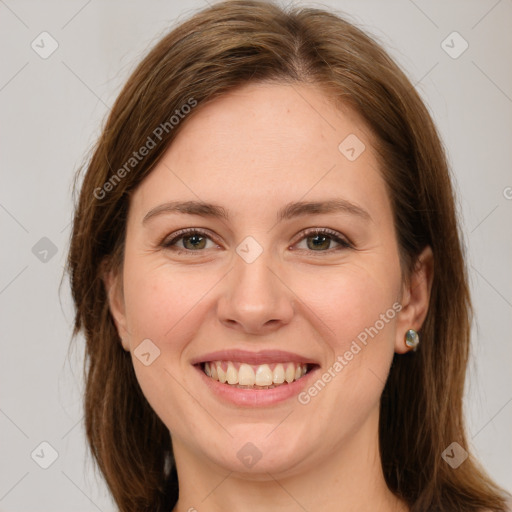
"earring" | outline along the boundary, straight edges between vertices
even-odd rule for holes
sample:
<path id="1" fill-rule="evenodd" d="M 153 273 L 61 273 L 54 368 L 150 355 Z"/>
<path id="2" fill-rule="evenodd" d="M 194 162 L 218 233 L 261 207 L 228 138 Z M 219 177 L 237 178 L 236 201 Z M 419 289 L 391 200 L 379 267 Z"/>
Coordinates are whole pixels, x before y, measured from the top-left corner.
<path id="1" fill-rule="evenodd" d="M 419 343 L 419 337 L 418 332 L 413 329 L 411 329 L 406 332 L 405 338 L 405 342 L 407 346 L 412 348 L 414 352 L 415 351 L 417 350 L 417 347 Z"/>

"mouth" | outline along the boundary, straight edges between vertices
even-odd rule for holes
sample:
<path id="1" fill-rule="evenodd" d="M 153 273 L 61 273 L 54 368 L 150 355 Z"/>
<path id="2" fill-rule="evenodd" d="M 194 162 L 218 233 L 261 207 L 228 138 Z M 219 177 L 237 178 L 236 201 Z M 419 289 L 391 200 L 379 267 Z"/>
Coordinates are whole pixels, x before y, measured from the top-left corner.
<path id="1" fill-rule="evenodd" d="M 277 363 L 251 364 L 235 361 L 218 360 L 205 362 L 200 365 L 204 373 L 210 378 L 223 384 L 241 389 L 254 389 L 265 390 L 288 385 L 302 378 L 312 369 L 313 365 L 306 363 L 297 363 L 293 362 Z"/>
<path id="2" fill-rule="evenodd" d="M 269 350 L 257 352 L 251 352 L 243 350 L 224 350 L 208 354 L 191 361 L 206 387 L 219 399 L 223 402 L 238 406 L 271 406 L 293 398 L 301 392 L 315 377 L 321 367 L 317 361 L 286 351 Z"/>

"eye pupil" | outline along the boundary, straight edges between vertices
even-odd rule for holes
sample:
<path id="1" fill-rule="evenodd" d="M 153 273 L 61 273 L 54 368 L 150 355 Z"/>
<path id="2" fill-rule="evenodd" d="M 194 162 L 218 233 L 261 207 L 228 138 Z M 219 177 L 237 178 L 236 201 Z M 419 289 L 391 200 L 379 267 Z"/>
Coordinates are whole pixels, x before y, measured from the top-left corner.
<path id="1" fill-rule="evenodd" d="M 183 238 L 184 244 L 186 248 L 187 244 L 187 241 L 190 241 L 194 239 L 197 242 L 199 239 L 199 244 L 192 242 L 192 244 L 191 248 L 193 249 L 204 248 L 204 245 L 205 238 L 200 235 L 196 234 L 195 234 Z M 203 245 L 199 245 L 202 240 L 203 244 Z"/>
<path id="2" fill-rule="evenodd" d="M 324 247 L 325 241 L 327 240 L 327 249 L 331 238 L 323 235 L 318 234 L 310 237 L 308 238 L 316 239 L 316 240 L 320 239 L 323 240 L 319 243 L 315 242 L 313 242 L 312 246 L 313 248 L 317 248 L 320 247 L 320 248 Z"/>

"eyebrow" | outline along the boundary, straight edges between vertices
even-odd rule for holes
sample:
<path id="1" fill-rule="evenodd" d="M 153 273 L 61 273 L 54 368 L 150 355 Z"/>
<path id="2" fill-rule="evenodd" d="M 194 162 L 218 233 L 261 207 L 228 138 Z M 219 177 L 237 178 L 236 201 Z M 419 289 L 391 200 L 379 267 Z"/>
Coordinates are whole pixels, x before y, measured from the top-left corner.
<path id="1" fill-rule="evenodd" d="M 363 208 L 344 199 L 337 198 L 324 201 L 308 202 L 293 202 L 289 203 L 279 210 L 277 214 L 277 223 L 285 220 L 289 220 L 296 217 L 307 215 L 315 215 L 331 213 L 346 213 L 354 215 L 366 220 L 372 220 L 370 214 Z M 184 214 L 223 219 L 229 221 L 229 213 L 224 207 L 215 204 L 197 201 L 171 201 L 155 207 L 148 212 L 143 219 L 142 224 L 146 223 L 150 219 L 163 214 Z"/>

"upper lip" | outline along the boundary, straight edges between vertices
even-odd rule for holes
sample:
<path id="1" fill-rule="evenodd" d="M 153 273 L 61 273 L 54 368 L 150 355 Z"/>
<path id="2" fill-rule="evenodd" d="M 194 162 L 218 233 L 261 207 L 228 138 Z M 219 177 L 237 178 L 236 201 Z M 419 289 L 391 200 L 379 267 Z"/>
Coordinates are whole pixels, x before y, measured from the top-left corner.
<path id="1" fill-rule="evenodd" d="M 280 363 L 292 362 L 299 363 L 318 364 L 317 360 L 298 354 L 280 350 L 264 350 L 256 352 L 236 349 L 230 350 L 226 350 L 211 352 L 192 359 L 191 364 L 197 364 L 215 361 L 233 361 L 257 365 L 261 364 Z"/>

